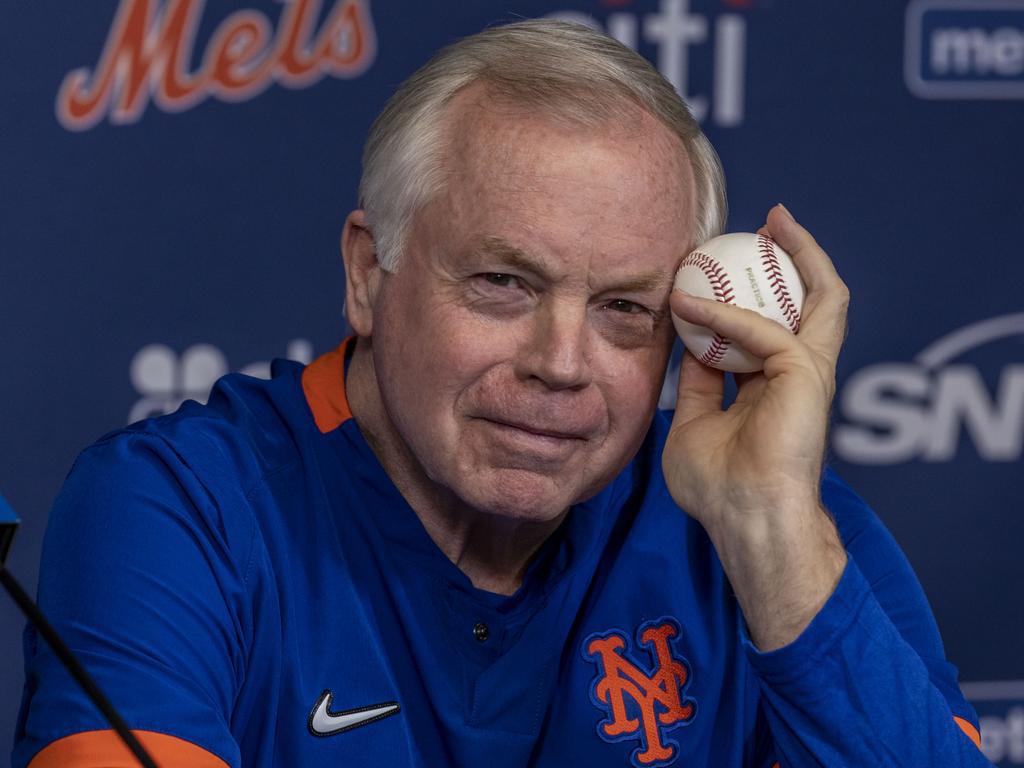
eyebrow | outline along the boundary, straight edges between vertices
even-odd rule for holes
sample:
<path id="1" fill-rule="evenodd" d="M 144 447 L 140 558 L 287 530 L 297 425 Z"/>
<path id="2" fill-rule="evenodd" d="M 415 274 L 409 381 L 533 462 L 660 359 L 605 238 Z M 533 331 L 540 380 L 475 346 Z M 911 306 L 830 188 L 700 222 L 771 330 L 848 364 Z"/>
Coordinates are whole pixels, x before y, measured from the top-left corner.
<path id="1" fill-rule="evenodd" d="M 652 271 L 630 278 L 626 282 L 615 285 L 612 290 L 627 293 L 645 293 L 663 289 L 671 284 L 673 278 L 669 274 L 656 271 Z"/>
<path id="2" fill-rule="evenodd" d="M 530 272 L 546 279 L 552 279 L 551 271 L 544 261 L 530 255 L 498 236 L 485 236 L 480 242 L 478 250 L 483 253 L 494 256 L 514 268 Z M 672 275 L 661 271 L 649 271 L 638 275 L 632 276 L 626 280 L 602 290 L 602 292 L 644 293 L 667 288 L 672 283 Z"/>
<path id="3" fill-rule="evenodd" d="M 512 267 L 533 273 L 544 278 L 551 279 L 551 271 L 545 262 L 529 255 L 503 238 L 496 236 L 486 236 L 481 241 L 478 250 L 483 253 L 493 256 Z"/>

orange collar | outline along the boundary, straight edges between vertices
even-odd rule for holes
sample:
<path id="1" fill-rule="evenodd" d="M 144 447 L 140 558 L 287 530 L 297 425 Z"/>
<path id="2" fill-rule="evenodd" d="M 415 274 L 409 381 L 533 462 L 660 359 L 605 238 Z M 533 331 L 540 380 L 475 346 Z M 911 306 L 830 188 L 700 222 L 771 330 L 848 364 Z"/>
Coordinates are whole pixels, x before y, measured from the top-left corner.
<path id="1" fill-rule="evenodd" d="M 344 363 L 349 346 L 355 344 L 355 336 L 349 336 L 336 349 L 319 357 L 307 366 L 302 373 L 301 382 L 304 393 L 315 422 L 321 433 L 331 432 L 352 417 L 345 389 Z"/>

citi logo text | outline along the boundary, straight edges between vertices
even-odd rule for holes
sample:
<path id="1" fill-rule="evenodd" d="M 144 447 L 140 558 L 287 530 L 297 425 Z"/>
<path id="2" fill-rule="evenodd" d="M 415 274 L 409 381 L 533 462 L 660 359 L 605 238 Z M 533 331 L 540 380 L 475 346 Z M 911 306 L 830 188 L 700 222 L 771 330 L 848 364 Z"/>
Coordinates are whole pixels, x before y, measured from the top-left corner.
<path id="1" fill-rule="evenodd" d="M 981 458 L 993 462 L 1019 462 L 1024 448 L 1024 313 L 1014 313 L 975 323 L 937 340 L 920 352 L 912 363 L 900 362 L 882 363 L 860 369 L 846 381 L 839 396 L 839 410 L 842 420 L 833 431 L 833 448 L 841 459 L 860 464 L 892 464 L 916 459 L 928 462 L 944 462 L 955 458 L 962 436 L 968 437 Z M 998 373 L 993 392 L 977 366 L 958 360 L 967 353 L 1000 340 L 1010 342 L 1022 363 L 1006 363 Z"/>
<path id="2" fill-rule="evenodd" d="M 980 731 L 982 738 L 982 748 L 985 755 L 991 762 L 1007 765 L 1024 765 L 1024 707 L 1016 706 L 1007 710 L 1004 716 L 994 715 L 980 717 Z"/>
<path id="3" fill-rule="evenodd" d="M 225 354 L 218 347 L 208 344 L 195 344 L 184 350 L 180 356 L 171 348 L 163 344 L 149 344 L 137 351 L 129 365 L 129 379 L 140 397 L 131 407 L 128 418 L 129 423 L 173 412 L 186 400 L 191 399 L 204 404 L 215 381 L 230 371 Z M 311 362 L 313 355 L 312 343 L 304 339 L 294 339 L 287 345 L 286 358 L 305 364 Z M 240 373 L 261 378 L 270 378 L 270 362 L 258 361 L 240 368 Z"/>
<path id="4" fill-rule="evenodd" d="M 654 60 L 659 70 L 688 104 L 695 118 L 701 122 L 708 120 L 719 126 L 737 126 L 745 119 L 746 19 L 738 13 L 720 13 L 713 18 L 705 14 L 691 13 L 689 0 L 660 0 L 657 11 L 643 15 L 626 11 L 609 13 L 604 22 L 590 14 L 578 11 L 561 11 L 550 13 L 549 17 L 582 24 L 605 33 L 634 50 L 640 50 L 641 42 L 655 47 Z M 697 54 L 691 58 L 691 48 Z M 691 67 L 692 62 L 702 66 Z"/>
<path id="5" fill-rule="evenodd" d="M 908 88 L 917 96 L 935 99 L 1024 99 L 1024 0 L 915 0 L 907 8 L 904 72 Z"/>
<path id="6" fill-rule="evenodd" d="M 55 115 L 66 129 L 80 131 L 91 128 L 106 117 L 115 124 L 136 123 L 151 100 L 163 112 L 185 111 L 210 96 L 231 103 L 253 98 L 274 82 L 293 89 L 309 87 L 327 75 L 344 79 L 359 76 L 372 64 L 376 54 L 376 37 L 366 0 L 338 0 L 316 32 L 315 25 L 321 14 L 321 0 L 285 0 L 276 28 L 266 15 L 254 9 L 237 10 L 222 21 L 209 40 L 197 67 L 191 71 L 196 31 L 203 16 L 204 0 L 122 0 L 95 68 L 82 67 L 67 74 L 58 91 Z"/>
<path id="7" fill-rule="evenodd" d="M 628 659 L 628 642 L 625 634 L 615 630 L 602 634 L 592 635 L 585 640 L 582 649 L 584 658 L 597 664 L 600 670 L 591 687 L 591 702 L 608 714 L 608 718 L 597 725 L 598 735 L 607 742 L 616 742 L 628 739 L 639 740 L 642 744 L 630 755 L 633 766 L 664 766 L 672 762 L 677 755 L 678 745 L 665 737 L 665 732 L 690 723 L 696 714 L 696 701 L 684 695 L 691 675 L 685 659 L 674 656 L 669 640 L 680 636 L 679 626 L 674 620 L 664 618 L 641 626 L 637 633 L 638 645 L 647 647 L 654 664 L 649 673 L 643 662 Z"/>

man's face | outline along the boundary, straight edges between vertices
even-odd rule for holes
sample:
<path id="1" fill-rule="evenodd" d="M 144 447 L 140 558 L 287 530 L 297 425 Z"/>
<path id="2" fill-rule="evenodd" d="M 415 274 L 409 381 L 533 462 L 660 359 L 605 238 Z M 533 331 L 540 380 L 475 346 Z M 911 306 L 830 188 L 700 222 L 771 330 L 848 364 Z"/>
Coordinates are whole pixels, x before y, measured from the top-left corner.
<path id="1" fill-rule="evenodd" d="M 373 358 L 385 411 L 424 474 L 476 509 L 523 520 L 552 520 L 572 504 L 599 492 L 633 457 L 650 425 L 674 334 L 667 304 L 675 269 L 691 240 L 692 175 L 675 136 L 640 109 L 627 123 L 599 128 L 570 127 L 494 101 L 479 90 L 468 89 L 453 104 L 447 188 L 417 215 L 396 273 L 384 277 L 373 310 Z"/>

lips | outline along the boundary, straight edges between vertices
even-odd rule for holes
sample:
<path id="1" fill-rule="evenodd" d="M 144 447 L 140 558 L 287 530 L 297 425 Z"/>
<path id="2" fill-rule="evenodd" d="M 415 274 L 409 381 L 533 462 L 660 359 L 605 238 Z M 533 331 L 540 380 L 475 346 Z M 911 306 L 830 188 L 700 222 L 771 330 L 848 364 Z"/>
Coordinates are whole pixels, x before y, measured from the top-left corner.
<path id="1" fill-rule="evenodd" d="M 594 392 L 546 392 L 544 397 L 533 397 L 521 387 L 496 387 L 473 390 L 462 413 L 488 432 L 493 440 L 510 447 L 547 454 L 574 453 L 586 444 L 603 440 L 608 430 L 608 414 L 603 402 Z"/>
<path id="2" fill-rule="evenodd" d="M 560 429 L 552 429 L 548 424 L 540 425 L 528 422 L 486 417 L 480 417 L 485 421 L 497 426 L 521 431 L 537 437 L 555 440 L 587 440 L 590 433 L 581 429 L 566 430 Z"/>
<path id="3" fill-rule="evenodd" d="M 586 438 L 562 429 L 553 429 L 530 422 L 478 418 L 474 421 L 484 430 L 476 433 L 484 438 L 482 445 L 492 460 L 503 466 L 528 467 L 532 468 L 561 466 L 578 454 L 587 444 Z"/>
<path id="4" fill-rule="evenodd" d="M 600 432 L 600 426 L 582 423 L 579 414 L 574 414 L 570 417 L 561 419 L 557 418 L 549 418 L 539 419 L 535 417 L 527 419 L 490 413 L 478 414 L 476 418 L 499 427 L 515 430 L 539 437 L 544 437 L 554 440 L 589 440 Z"/>

